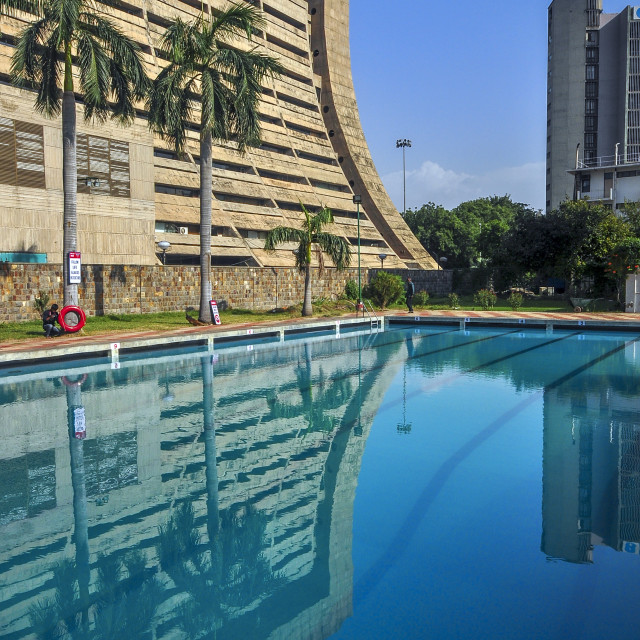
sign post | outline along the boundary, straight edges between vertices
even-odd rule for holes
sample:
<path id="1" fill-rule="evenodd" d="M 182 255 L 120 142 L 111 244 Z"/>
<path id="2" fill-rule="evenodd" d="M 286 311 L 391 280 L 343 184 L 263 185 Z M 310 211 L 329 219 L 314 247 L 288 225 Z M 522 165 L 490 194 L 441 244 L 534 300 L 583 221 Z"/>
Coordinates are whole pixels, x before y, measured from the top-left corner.
<path id="1" fill-rule="evenodd" d="M 69 264 L 68 279 L 69 277 L 69 284 L 81 284 L 81 252 L 69 252 L 68 256 Z"/>
<path id="2" fill-rule="evenodd" d="M 215 300 L 210 300 L 210 309 L 212 320 L 216 325 L 221 325 L 221 321 L 218 310 L 217 303 Z"/>

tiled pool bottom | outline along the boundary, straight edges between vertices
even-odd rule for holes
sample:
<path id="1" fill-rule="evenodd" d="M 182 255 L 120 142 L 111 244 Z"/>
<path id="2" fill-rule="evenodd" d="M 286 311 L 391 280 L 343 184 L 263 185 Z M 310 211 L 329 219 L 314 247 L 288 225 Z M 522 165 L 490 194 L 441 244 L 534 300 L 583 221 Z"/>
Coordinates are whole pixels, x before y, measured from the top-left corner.
<path id="1" fill-rule="evenodd" d="M 111 638 L 532 638 L 617 638 L 637 636 L 640 557 L 640 346 L 637 335 L 521 330 L 516 327 L 464 330 L 442 325 L 271 344 L 241 345 L 211 353 L 194 351 L 123 362 L 115 370 L 109 362 L 4 377 L 0 383 L 0 406 L 3 440 L 0 491 L 0 637 L 70 637 Z"/>

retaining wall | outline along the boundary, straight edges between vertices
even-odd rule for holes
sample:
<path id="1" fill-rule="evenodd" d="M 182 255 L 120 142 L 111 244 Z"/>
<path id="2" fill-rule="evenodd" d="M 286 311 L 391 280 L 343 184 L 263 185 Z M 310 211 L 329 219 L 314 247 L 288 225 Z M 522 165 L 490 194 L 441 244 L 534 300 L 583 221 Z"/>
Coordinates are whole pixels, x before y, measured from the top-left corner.
<path id="1" fill-rule="evenodd" d="M 183 265 L 169 266 L 82 265 L 82 283 L 79 287 L 79 304 L 89 316 L 126 313 L 145 313 L 183 310 L 188 306 L 199 308 L 199 266 Z M 211 272 L 213 297 L 222 309 L 226 307 L 265 310 L 290 306 L 302 302 L 304 290 L 304 274 L 293 268 L 214 267 Z M 0 322 L 15 322 L 35 319 L 38 315 L 33 302 L 41 290 L 49 295 L 51 303 L 56 302 L 61 306 L 63 294 L 61 264 L 22 264 L 0 263 Z M 338 298 L 344 293 L 345 283 L 350 279 L 357 281 L 357 269 L 352 268 L 342 271 L 327 267 L 321 277 L 316 268 L 312 271 L 312 298 Z M 405 279 L 410 274 L 416 284 L 416 290 L 427 290 L 431 295 L 449 293 L 451 278 L 449 272 L 389 270 Z M 378 270 L 362 268 L 363 284 L 376 274 Z"/>

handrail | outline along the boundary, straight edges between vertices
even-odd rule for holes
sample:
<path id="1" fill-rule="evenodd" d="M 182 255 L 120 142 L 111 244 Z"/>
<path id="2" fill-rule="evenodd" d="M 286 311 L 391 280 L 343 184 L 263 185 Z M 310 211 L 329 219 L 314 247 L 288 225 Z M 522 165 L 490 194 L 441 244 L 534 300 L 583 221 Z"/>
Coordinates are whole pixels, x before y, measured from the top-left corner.
<path id="1" fill-rule="evenodd" d="M 363 299 L 362 302 L 363 319 L 364 317 L 365 311 L 369 317 L 370 322 L 373 329 L 374 323 L 379 331 L 380 328 L 380 319 L 376 313 L 370 301 Z"/>

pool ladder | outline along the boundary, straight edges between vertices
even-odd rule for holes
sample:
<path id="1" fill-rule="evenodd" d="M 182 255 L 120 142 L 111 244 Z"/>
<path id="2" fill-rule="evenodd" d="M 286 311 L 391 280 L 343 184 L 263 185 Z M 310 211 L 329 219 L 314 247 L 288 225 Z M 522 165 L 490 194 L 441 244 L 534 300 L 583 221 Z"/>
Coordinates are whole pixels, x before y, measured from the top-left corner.
<path id="1" fill-rule="evenodd" d="M 365 311 L 367 315 L 368 315 L 372 330 L 374 327 L 379 331 L 381 328 L 381 320 L 375 311 L 370 301 L 363 299 L 362 301 L 363 305 L 362 309 L 363 317 L 364 318 Z"/>

